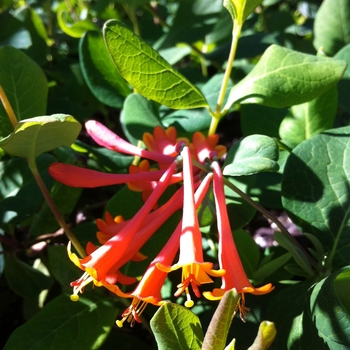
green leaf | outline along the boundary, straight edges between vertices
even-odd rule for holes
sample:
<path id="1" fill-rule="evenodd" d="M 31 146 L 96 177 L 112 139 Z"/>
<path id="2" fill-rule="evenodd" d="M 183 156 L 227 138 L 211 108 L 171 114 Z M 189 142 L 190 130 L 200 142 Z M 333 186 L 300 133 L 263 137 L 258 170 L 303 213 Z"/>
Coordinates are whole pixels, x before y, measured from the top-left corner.
<path id="1" fill-rule="evenodd" d="M 75 207 L 79 199 L 82 192 L 82 188 L 74 188 L 61 184 L 63 183 L 55 182 L 51 190 L 51 196 L 56 206 L 63 218 L 67 218 L 71 213 Z M 46 202 L 45 201 L 40 210 L 34 217 L 30 227 L 29 232 L 31 236 L 38 236 L 44 234 L 48 232 L 55 232 L 60 226 Z"/>
<path id="2" fill-rule="evenodd" d="M 53 282 L 51 278 L 45 275 L 37 269 L 36 269 L 20 260 L 14 255 L 6 255 L 5 264 L 5 273 L 6 279 L 9 285 L 14 292 L 19 295 L 25 298 L 30 298 L 39 295 L 42 290 L 50 288 Z"/>
<path id="3" fill-rule="evenodd" d="M 310 309 L 312 317 L 319 334 L 324 340 L 330 349 L 345 349 L 349 347 L 350 341 L 350 297 L 348 292 L 350 285 L 350 267 L 347 266 L 339 270 L 315 285 L 310 298 Z"/>
<path id="4" fill-rule="evenodd" d="M 346 110 L 349 114 L 350 112 L 350 44 L 348 44 L 335 55 L 334 58 L 345 61 L 347 63 L 347 67 L 345 72 L 341 80 L 339 81 L 338 86 L 338 96 L 339 106 Z"/>
<path id="5" fill-rule="evenodd" d="M 145 132 L 153 133 L 153 129 L 157 126 L 162 126 L 162 122 L 161 124 L 158 111 L 158 106 L 152 101 L 148 100 L 141 95 L 137 94 L 130 94 L 125 101 L 123 110 L 121 116 L 121 123 L 128 140 L 136 144 L 140 140 L 142 140 L 142 137 Z"/>
<path id="6" fill-rule="evenodd" d="M 101 33 L 93 31 L 88 31 L 82 38 L 80 41 L 79 49 L 82 72 L 88 86 L 97 99 L 108 106 L 120 109 L 123 105 L 124 97 L 130 93 L 130 87 L 117 71 L 113 62 L 107 50 Z"/>
<path id="7" fill-rule="evenodd" d="M 318 50 L 321 48 L 327 55 L 332 56 L 344 46 L 350 43 L 350 0 L 324 0 L 322 3 L 315 17 L 314 32 L 314 47 Z"/>
<path id="8" fill-rule="evenodd" d="M 313 271 L 311 267 L 310 263 L 304 251 L 303 251 L 292 241 L 281 232 L 275 230 L 274 237 L 277 243 L 288 251 L 293 257 L 295 261 L 309 276 L 313 276 Z"/>
<path id="9" fill-rule="evenodd" d="M 29 349 L 33 350 L 46 349 L 98 349 L 108 334 L 114 322 L 117 311 L 114 306 L 112 301 L 104 296 L 101 299 L 96 296 L 89 296 L 85 294 L 76 302 L 72 302 L 68 295 L 61 295 L 53 300 L 34 316 L 23 325 L 15 330 L 6 344 L 3 350 L 8 350 Z"/>
<path id="10" fill-rule="evenodd" d="M 259 330 L 256 339 L 255 339 L 253 344 L 247 349 L 250 350 L 264 350 L 269 348 L 274 339 L 276 335 L 276 329 L 274 323 L 269 321 L 264 321 L 260 323 Z"/>
<path id="11" fill-rule="evenodd" d="M 292 257 L 290 253 L 289 252 L 284 254 L 273 260 L 266 263 L 258 269 L 255 272 L 253 276 L 253 280 L 258 281 L 263 281 L 282 266 L 287 263 L 290 259 Z"/>
<path id="12" fill-rule="evenodd" d="M 205 99 L 198 89 L 189 82 L 188 80 L 175 70 L 155 51 L 137 36 L 127 29 L 121 22 L 114 20 L 110 20 L 104 26 L 103 30 L 107 48 L 120 74 L 141 94 L 147 98 L 163 104 L 174 109 L 183 109 L 203 107 L 207 106 Z"/>
<path id="13" fill-rule="evenodd" d="M 232 88 L 228 101 L 223 109 L 226 111 L 235 103 L 256 103 L 277 108 L 283 108 L 309 101 L 319 96 L 333 86 L 339 81 L 345 70 L 346 66 L 345 62 L 335 60 L 323 57 L 318 57 L 298 52 L 272 44 L 264 53 L 259 62 L 247 76 Z"/>
<path id="14" fill-rule="evenodd" d="M 82 271 L 73 264 L 69 259 L 66 246 L 60 245 L 61 246 L 55 245 L 48 245 L 48 267 L 52 276 L 55 280 L 59 282 L 64 292 L 71 293 L 73 288 L 70 286 L 70 283 L 78 279 L 82 275 Z"/>
<path id="15" fill-rule="evenodd" d="M 178 304 L 166 303 L 160 307 L 151 320 L 150 325 L 156 339 L 159 350 L 200 350 L 203 339 L 203 334 L 200 322 L 198 317 L 188 309 Z"/>
<path id="16" fill-rule="evenodd" d="M 225 175 L 234 176 L 249 175 L 266 171 L 278 171 L 279 167 L 277 162 L 279 153 L 278 147 L 275 141 L 270 137 L 263 135 L 251 135 L 233 145 L 229 151 L 225 160 L 223 174 Z"/>
<path id="17" fill-rule="evenodd" d="M 45 114 L 46 110 L 47 98 L 48 91 L 47 82 L 44 73 L 38 65 L 22 52 L 12 47 L 9 46 L 0 48 L 0 83 L 3 88 L 18 120 L 21 120 Z M 5 137 L 14 130 L 4 109 L 0 102 L 0 136 Z"/>
<path id="18" fill-rule="evenodd" d="M 251 278 L 258 267 L 260 260 L 260 249 L 252 237 L 245 230 L 241 229 L 233 232 L 233 235 L 236 246 L 242 263 L 245 271 L 248 277 Z"/>
<path id="19" fill-rule="evenodd" d="M 55 115 L 30 118 L 32 119 L 23 120 L 16 125 L 15 130 L 12 134 L 0 141 L 0 146 L 8 153 L 15 156 L 30 158 L 34 158 L 43 153 L 62 145 L 70 146 L 76 139 L 81 129 L 81 124 L 75 120 L 72 116 L 61 114 L 53 114 Z"/>
<path id="20" fill-rule="evenodd" d="M 247 136 L 255 134 L 260 134 L 276 138 L 280 138 L 279 131 L 280 125 L 283 119 L 288 113 L 287 109 L 266 107 L 266 106 L 255 104 L 242 104 L 240 108 L 240 121 L 243 135 Z"/>
<path id="21" fill-rule="evenodd" d="M 68 35 L 74 38 L 81 38 L 86 32 L 91 30 L 94 31 L 98 31 L 100 30 L 98 26 L 93 22 L 89 19 L 86 19 L 74 22 L 70 17 L 68 13 L 68 11 L 64 11 L 62 10 L 57 13 L 57 17 L 58 23 L 62 31 Z"/>
<path id="22" fill-rule="evenodd" d="M 283 141 L 284 142 L 292 147 L 296 146 L 303 141 L 310 138 L 315 135 L 320 133 L 325 130 L 332 128 L 335 116 L 338 108 L 337 87 L 333 87 L 320 96 L 313 100 L 300 105 L 293 106 L 291 109 L 291 115 L 287 116 L 282 122 L 280 126 L 280 135 Z"/>
<path id="23" fill-rule="evenodd" d="M 349 181 L 350 175 L 350 166 L 348 161 L 350 145 L 349 137 L 350 133 L 350 127 L 329 130 L 315 136 L 297 146 L 290 155 L 286 164 L 282 180 L 282 199 L 283 205 L 294 222 L 304 231 L 315 235 L 326 249 L 329 265 L 332 261 L 335 269 L 350 264 L 349 224 L 350 220 L 350 185 Z"/>
<path id="24" fill-rule="evenodd" d="M 8 229 L 7 224 L 17 224 L 32 217 L 38 210 L 43 203 L 44 199 L 40 190 L 29 169 L 27 160 L 23 158 L 15 158 L 0 163 L 0 215 L 2 219 L 1 225 Z M 50 154 L 43 154 L 37 158 L 36 163 L 40 174 L 47 188 L 51 187 L 54 181 L 47 171 L 49 165 L 58 160 Z"/>
<path id="25" fill-rule="evenodd" d="M 231 15 L 234 21 L 238 22 L 241 26 L 246 19 L 254 10 L 257 6 L 261 4 L 263 0 L 224 0 L 224 5 Z"/>
<path id="26" fill-rule="evenodd" d="M 215 312 L 209 325 L 203 341 L 202 350 L 219 350 L 224 349 L 226 342 L 227 337 L 231 324 L 233 318 L 236 310 L 240 301 L 240 295 L 233 289 L 225 293 L 218 306 Z"/>

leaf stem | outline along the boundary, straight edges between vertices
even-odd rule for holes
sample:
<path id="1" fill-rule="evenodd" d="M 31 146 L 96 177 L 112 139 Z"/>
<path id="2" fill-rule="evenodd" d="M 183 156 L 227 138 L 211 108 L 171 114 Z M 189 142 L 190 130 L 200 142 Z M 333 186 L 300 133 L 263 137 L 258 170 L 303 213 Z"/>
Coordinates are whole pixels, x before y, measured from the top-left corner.
<path id="1" fill-rule="evenodd" d="M 7 97 L 6 94 L 1 85 L 0 86 L 0 99 L 4 107 L 12 125 L 14 127 L 17 125 L 18 121 L 15 114 Z"/>
<path id="2" fill-rule="evenodd" d="M 223 80 L 217 101 L 216 110 L 212 116 L 212 119 L 208 134 L 211 135 L 215 133 L 219 121 L 223 116 L 221 111 L 230 77 L 237 49 L 238 41 L 241 33 L 242 25 L 234 21 L 234 24 L 232 34 L 232 39 L 230 51 L 228 60 Z"/>
<path id="3" fill-rule="evenodd" d="M 55 205 L 47 188 L 43 181 L 37 168 L 35 158 L 28 158 L 29 167 L 49 207 L 51 211 L 55 217 L 57 221 L 64 231 L 68 238 L 72 243 L 75 248 L 81 257 L 85 257 L 86 255 L 85 251 L 71 230 L 68 226 Z"/>

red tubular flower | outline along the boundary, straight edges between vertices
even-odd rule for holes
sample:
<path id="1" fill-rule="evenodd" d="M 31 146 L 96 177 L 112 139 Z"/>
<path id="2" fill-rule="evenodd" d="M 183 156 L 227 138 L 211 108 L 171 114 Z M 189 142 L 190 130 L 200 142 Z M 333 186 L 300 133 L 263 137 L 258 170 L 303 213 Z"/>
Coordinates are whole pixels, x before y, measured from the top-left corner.
<path id="1" fill-rule="evenodd" d="M 122 315 L 122 320 L 117 320 L 117 324 L 120 328 L 126 320 L 132 325 L 136 322 L 141 322 L 140 315 L 143 311 L 148 303 L 155 305 L 160 306 L 164 303 L 161 296 L 161 289 L 168 274 L 168 273 L 157 268 L 158 265 L 163 266 L 168 266 L 172 263 L 179 248 L 179 242 L 182 229 L 182 222 L 180 222 L 169 240 L 154 260 L 152 261 L 135 290 L 131 293 L 120 294 L 120 290 L 114 290 L 114 286 L 108 286 L 107 288 L 118 295 L 129 298 L 134 298 L 131 304 Z M 209 187 L 212 176 L 212 174 L 208 174 L 200 184 L 195 194 L 195 200 L 196 208 L 198 208 L 202 201 Z"/>
<path id="2" fill-rule="evenodd" d="M 178 286 L 178 291 L 174 294 L 179 297 L 185 290 L 187 299 L 184 306 L 192 307 L 194 303 L 191 299 L 188 287 L 191 284 L 192 289 L 196 296 L 200 298 L 200 293 L 198 287 L 202 284 L 214 282 L 209 276 L 221 277 L 226 272 L 223 270 L 213 270 L 213 264 L 209 262 L 204 262 L 203 258 L 202 243 L 202 238 L 199 227 L 194 198 L 194 190 L 191 155 L 188 147 L 185 147 L 181 153 L 183 157 L 184 198 L 183 210 L 182 229 L 180 240 L 180 254 L 178 263 L 170 267 L 158 263 L 156 267 L 165 272 L 169 272 L 177 269 L 182 268 L 182 282 Z"/>
<path id="3" fill-rule="evenodd" d="M 223 179 L 220 167 L 217 162 L 213 162 L 212 166 L 214 174 L 213 186 L 217 215 L 217 220 L 219 239 L 219 263 L 221 268 L 226 270 L 226 274 L 222 278 L 222 284 L 221 288 L 214 289 L 212 292 L 204 292 L 203 295 L 210 300 L 216 300 L 221 299 L 225 292 L 234 288 L 242 295 L 242 303 L 240 307 L 241 318 L 244 319 L 246 309 L 244 305 L 244 293 L 249 293 L 259 295 L 268 293 L 274 289 L 271 283 L 265 285 L 259 288 L 253 287 L 247 277 L 238 254 L 233 238 L 226 207 Z"/>
<path id="4" fill-rule="evenodd" d="M 135 247 L 137 252 L 140 248 L 137 241 L 133 240 L 142 225 L 145 219 L 169 184 L 171 177 L 175 170 L 177 163 L 173 162 L 165 172 L 155 189 L 147 201 L 139 211 L 127 225 L 117 234 L 100 247 L 83 259 L 79 259 L 74 253 L 69 252 L 69 256 L 72 261 L 85 272 L 81 278 L 73 283 L 73 291 L 72 300 L 78 300 L 78 293 L 81 292 L 86 284 L 93 282 L 98 285 L 102 283 L 116 283 L 116 270 L 120 267 L 119 263 L 131 244 Z"/>
<path id="5" fill-rule="evenodd" d="M 85 122 L 85 127 L 88 133 L 99 145 L 111 150 L 122 153 L 127 154 L 139 156 L 148 159 L 150 159 L 156 162 L 164 164 L 169 164 L 173 162 L 174 158 L 173 156 L 169 156 L 161 153 L 152 152 L 147 150 L 142 149 L 129 143 L 121 138 L 99 122 L 92 120 Z"/>
<path id="6" fill-rule="evenodd" d="M 192 139 L 192 143 L 190 146 L 191 152 L 196 158 L 199 162 L 204 163 L 206 158 L 212 159 L 211 155 L 214 151 L 219 160 L 227 151 L 225 146 L 221 145 L 217 145 L 219 138 L 218 134 L 211 135 L 206 138 L 201 132 L 194 132 Z"/>

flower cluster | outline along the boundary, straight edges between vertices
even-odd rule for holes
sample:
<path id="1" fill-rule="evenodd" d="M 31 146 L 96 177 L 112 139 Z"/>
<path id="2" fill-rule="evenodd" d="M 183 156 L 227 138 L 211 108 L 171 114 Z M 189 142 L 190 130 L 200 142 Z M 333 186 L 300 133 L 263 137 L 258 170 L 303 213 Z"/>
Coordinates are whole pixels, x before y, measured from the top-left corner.
<path id="1" fill-rule="evenodd" d="M 263 294 L 270 292 L 273 288 L 271 284 L 258 288 L 252 286 L 245 273 L 233 239 L 226 207 L 223 176 L 218 160 L 226 153 L 225 147 L 218 144 L 218 135 L 206 137 L 200 132 L 194 133 L 191 141 L 177 136 L 175 128 L 171 127 L 165 130 L 157 126 L 152 134 L 146 132 L 142 138 L 147 149 L 142 149 L 127 142 L 97 121 L 88 121 L 85 126 L 88 133 L 99 145 L 114 151 L 139 157 L 140 163 L 131 165 L 128 174 L 111 174 L 59 163 L 50 166 L 49 173 L 57 180 L 69 186 L 90 188 L 94 187 L 126 183 L 131 190 L 142 192 L 144 204 L 131 220 L 125 220 L 120 216 L 114 218 L 107 212 L 104 219 L 97 219 L 98 232 L 97 237 L 102 246 L 97 247 L 90 243 L 86 248 L 87 256 L 81 259 L 68 247 L 68 253 L 72 262 L 85 272 L 81 278 L 71 283 L 73 289 L 72 300 L 76 301 L 86 285 L 91 282 L 98 286 L 103 286 L 120 297 L 133 299 L 131 304 L 123 314 L 117 325 L 122 326 L 125 320 L 131 323 L 141 322 L 140 315 L 148 303 L 160 306 L 165 302 L 161 295 L 161 289 L 169 273 L 182 268 L 182 279 L 178 286 L 174 296 L 186 295 L 185 307 L 193 306 L 190 289 L 197 298 L 201 296 L 200 285 L 212 283 L 214 278 L 221 278 L 222 287 L 203 292 L 203 296 L 210 300 L 220 299 L 226 291 L 234 288 L 242 295 L 240 307 L 241 317 L 245 315 L 244 293 Z M 146 257 L 139 251 L 155 232 L 177 211 L 182 211 L 182 218 L 166 244 L 150 264 L 140 280 L 123 274 L 120 270 L 128 261 L 140 261 Z M 217 220 L 218 244 L 218 270 L 211 262 L 205 261 L 202 246 L 202 237 L 196 211 L 201 204 L 212 183 Z M 158 201 L 166 189 L 173 184 L 177 190 L 165 204 L 158 206 Z M 129 285 L 137 283 L 136 288 L 130 293 L 126 293 L 121 290 L 120 285 Z M 178 260 L 174 265 L 174 260 L 179 251 Z"/>

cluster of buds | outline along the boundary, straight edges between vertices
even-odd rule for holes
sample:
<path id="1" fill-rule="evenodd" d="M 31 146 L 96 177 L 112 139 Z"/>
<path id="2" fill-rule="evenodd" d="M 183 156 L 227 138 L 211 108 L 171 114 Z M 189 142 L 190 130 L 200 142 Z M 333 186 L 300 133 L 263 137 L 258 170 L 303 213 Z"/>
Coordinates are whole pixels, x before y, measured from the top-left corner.
<path id="1" fill-rule="evenodd" d="M 186 138 L 177 138 L 176 129 L 171 127 L 166 130 L 156 126 L 152 134 L 145 132 L 143 139 L 146 149 L 139 148 L 124 140 L 97 121 L 88 121 L 85 126 L 88 133 L 99 145 L 114 151 L 139 157 L 141 161 L 136 165 L 130 165 L 129 174 L 118 174 L 104 173 L 67 164 L 56 163 L 50 166 L 49 172 L 57 180 L 69 186 L 90 188 L 109 185 L 126 183 L 131 190 L 142 192 L 144 203 L 141 209 L 129 221 L 120 216 L 113 218 L 107 211 L 103 220 L 98 218 L 97 223 L 98 230 L 97 237 L 102 246 L 97 247 L 90 243 L 86 247 L 87 256 L 81 259 L 68 247 L 68 253 L 72 262 L 85 272 L 81 278 L 71 283 L 73 289 L 72 300 L 76 301 L 86 285 L 91 282 L 98 286 L 103 286 L 118 296 L 133 299 L 131 304 L 116 323 L 121 327 L 126 320 L 132 325 L 136 322 L 141 322 L 140 315 L 148 303 L 159 306 L 166 302 L 161 295 L 161 289 L 169 273 L 182 268 L 182 281 L 178 284 L 175 296 L 186 295 L 185 306 L 192 307 L 194 303 L 192 299 L 190 289 L 197 298 L 201 296 L 200 285 L 212 283 L 214 278 L 221 278 L 221 287 L 201 293 L 209 300 L 220 300 L 225 292 L 234 288 L 241 294 L 240 312 L 242 319 L 245 314 L 244 293 L 263 294 L 270 292 L 274 287 L 269 283 L 259 288 L 253 287 L 245 273 L 234 242 L 227 212 L 224 189 L 224 183 L 219 160 L 226 152 L 226 148 L 218 144 L 218 135 L 205 136 L 199 132 L 194 133 L 191 142 Z M 182 218 L 167 242 L 148 267 L 140 280 L 123 274 L 120 269 L 131 260 L 138 261 L 145 258 L 140 250 L 155 232 L 177 211 L 182 211 Z M 211 185 L 214 194 L 218 237 L 218 269 L 214 269 L 213 263 L 204 260 L 202 245 L 202 237 L 197 215 L 197 211 Z M 176 191 L 165 204 L 158 206 L 159 199 L 169 186 L 175 186 Z M 129 293 L 123 292 L 119 286 L 137 283 L 136 289 Z M 173 263 L 179 251 L 178 262 Z"/>

